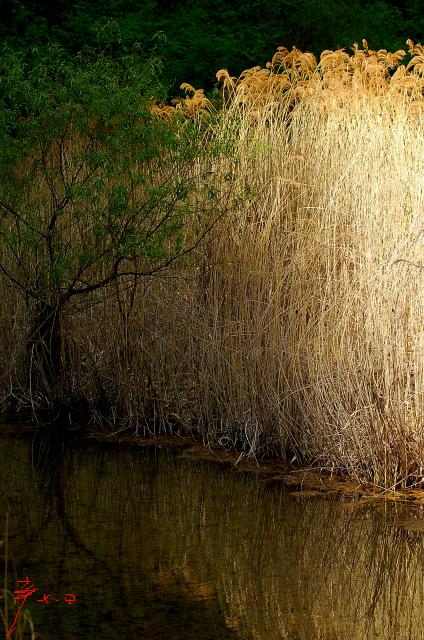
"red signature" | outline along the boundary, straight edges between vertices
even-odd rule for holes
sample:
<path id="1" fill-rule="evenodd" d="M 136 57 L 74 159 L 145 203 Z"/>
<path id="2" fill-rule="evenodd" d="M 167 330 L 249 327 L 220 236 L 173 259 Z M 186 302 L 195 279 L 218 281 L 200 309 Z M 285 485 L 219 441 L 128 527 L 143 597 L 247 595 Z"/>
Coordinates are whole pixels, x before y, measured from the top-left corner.
<path id="1" fill-rule="evenodd" d="M 16 629 L 17 622 L 22 609 L 27 599 L 40 589 L 34 585 L 36 584 L 27 576 L 24 580 L 18 580 L 17 583 L 23 585 L 14 591 L 13 598 L 15 601 L 20 603 L 12 624 L 6 636 L 8 640 Z M 60 602 L 61 600 L 57 598 L 53 598 L 52 594 L 43 594 L 43 598 L 35 601 L 39 603 L 50 604 L 53 602 Z M 63 601 L 69 605 L 76 603 L 76 595 L 71 593 L 65 593 L 63 596 Z"/>

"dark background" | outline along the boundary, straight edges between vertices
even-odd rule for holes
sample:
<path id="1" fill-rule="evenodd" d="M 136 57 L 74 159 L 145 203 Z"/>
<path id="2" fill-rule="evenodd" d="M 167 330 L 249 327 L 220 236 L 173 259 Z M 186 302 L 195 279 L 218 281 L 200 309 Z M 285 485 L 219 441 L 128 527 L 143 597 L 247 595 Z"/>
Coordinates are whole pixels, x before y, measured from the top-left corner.
<path id="1" fill-rule="evenodd" d="M 408 37 L 417 42 L 423 40 L 424 26 L 423 0 L 395 1 L 389 0 L 287 0 L 230 2 L 201 0 L 82 0 L 72 3 L 61 0 L 34 0 L 27 2 L 16 0 L 3 0 L 0 4 L 0 34 L 2 41 L 16 48 L 30 49 L 42 47 L 48 42 L 57 41 L 68 53 L 75 53 L 88 47 L 101 47 L 113 55 L 137 43 L 146 55 L 154 51 L 163 59 L 165 77 L 171 94 L 177 93 L 181 82 L 189 82 L 197 88 L 211 89 L 214 85 L 216 70 L 227 67 L 231 74 L 238 75 L 244 69 L 258 64 L 263 65 L 271 58 L 278 45 L 293 46 L 319 54 L 322 50 L 343 47 L 348 48 L 365 37 L 372 49 L 386 48 L 392 50 L 406 48 L 405 41 Z"/>

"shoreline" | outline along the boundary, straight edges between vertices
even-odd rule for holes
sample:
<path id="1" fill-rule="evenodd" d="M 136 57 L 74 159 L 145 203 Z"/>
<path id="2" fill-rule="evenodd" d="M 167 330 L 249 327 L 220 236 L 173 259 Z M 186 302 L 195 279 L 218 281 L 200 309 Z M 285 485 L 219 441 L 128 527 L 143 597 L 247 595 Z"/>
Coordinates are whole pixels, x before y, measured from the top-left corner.
<path id="1" fill-rule="evenodd" d="M 412 505 L 424 504 L 424 489 L 415 488 L 395 489 L 379 487 L 370 483 L 362 483 L 348 476 L 307 467 L 296 467 L 275 459 L 252 460 L 244 452 L 236 451 L 232 452 L 215 446 L 211 447 L 189 436 L 168 435 L 148 436 L 148 437 L 125 433 L 126 429 L 108 434 L 99 430 L 73 426 L 66 429 L 67 436 L 75 438 L 77 442 L 116 447 L 169 447 L 181 451 L 177 458 L 200 462 L 211 462 L 228 466 L 236 473 L 252 474 L 268 484 L 278 483 L 284 486 L 297 498 L 308 497 L 347 498 L 359 505 L 366 505 L 376 501 L 388 501 Z M 20 435 L 40 432 L 53 425 L 30 425 L 23 423 L 8 423 L 0 422 L 0 435 Z"/>

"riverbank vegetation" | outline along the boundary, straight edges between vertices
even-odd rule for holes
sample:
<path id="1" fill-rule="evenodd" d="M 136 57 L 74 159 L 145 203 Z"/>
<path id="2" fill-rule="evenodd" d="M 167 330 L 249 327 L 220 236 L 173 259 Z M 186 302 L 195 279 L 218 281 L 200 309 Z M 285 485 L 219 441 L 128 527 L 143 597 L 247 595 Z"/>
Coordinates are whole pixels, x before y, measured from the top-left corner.
<path id="1" fill-rule="evenodd" d="M 3 411 L 63 422 L 94 421 L 114 430 L 128 426 L 143 434 L 192 433 L 210 444 L 241 450 L 252 457 L 272 455 L 293 463 L 338 472 L 394 489 L 420 483 L 423 475 L 424 405 L 422 215 L 424 192 L 419 166 L 424 149 L 423 122 L 424 48 L 408 40 L 408 51 L 372 51 L 365 40 L 351 52 L 326 50 L 317 61 L 313 54 L 280 47 L 266 66 L 251 68 L 234 78 L 224 68 L 217 72 L 221 98 L 214 103 L 185 83 L 186 98 L 166 105 L 151 67 L 140 66 L 136 58 L 65 61 L 27 60 L 3 57 L 0 228 L 1 301 L 0 320 L 1 396 Z"/>

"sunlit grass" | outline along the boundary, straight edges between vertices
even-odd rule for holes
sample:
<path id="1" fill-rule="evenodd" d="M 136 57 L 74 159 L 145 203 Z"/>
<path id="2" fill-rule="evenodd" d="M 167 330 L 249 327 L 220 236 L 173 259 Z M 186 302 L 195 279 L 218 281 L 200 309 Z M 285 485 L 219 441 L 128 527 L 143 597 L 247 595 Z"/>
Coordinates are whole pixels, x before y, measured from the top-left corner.
<path id="1" fill-rule="evenodd" d="M 360 480 L 370 479 L 380 486 L 397 488 L 421 480 L 423 464 L 423 339 L 422 218 L 424 187 L 419 166 L 424 149 L 423 122 L 423 48 L 408 41 L 410 60 L 404 67 L 400 64 L 406 52 L 371 51 L 363 40 L 363 50 L 356 46 L 351 57 L 345 51 L 323 52 L 318 63 L 311 54 L 280 48 L 266 68 L 251 68 L 235 80 L 223 69 L 216 75 L 223 85 L 225 103 L 221 131 L 236 124 L 239 132 L 239 170 L 257 195 L 251 206 L 230 219 L 225 232 L 212 242 L 202 270 L 201 295 L 193 301 L 189 334 L 192 338 L 188 358 L 199 382 L 200 405 L 208 410 L 202 427 L 206 440 L 245 447 L 253 455 L 268 448 L 298 463 L 351 474 Z"/>
<path id="2" fill-rule="evenodd" d="M 142 434 L 190 431 L 200 435 L 206 443 L 241 449 L 252 457 L 272 454 L 294 463 L 344 474 L 388 488 L 411 486 L 421 482 L 424 465 L 424 339 L 423 222 L 424 188 L 421 166 L 424 149 L 423 123 L 424 49 L 408 40 L 409 52 L 372 51 L 365 41 L 352 52 L 325 51 L 318 62 L 312 54 L 280 48 L 268 65 L 247 70 L 234 79 L 223 69 L 217 75 L 222 87 L 223 110 L 207 124 L 212 105 L 203 94 L 186 83 L 187 98 L 172 107 L 154 107 L 158 116 L 172 119 L 174 111 L 211 129 L 204 141 L 238 139 L 233 168 L 237 188 L 246 187 L 238 209 L 226 216 L 185 264 L 177 265 L 162 278 L 131 281 L 117 294 L 111 286 L 70 309 L 66 324 L 71 342 L 66 365 L 68 388 L 88 405 L 93 419 L 110 426 L 132 425 Z M 23 378 L 18 349 L 27 328 L 23 305 L 3 286 L 1 358 L 10 365 L 3 377 L 3 401 L 28 406 L 28 381 Z M 200 210 L 204 195 L 199 184 L 196 199 Z M 225 193 L 224 180 L 216 185 L 217 193 Z M 216 175 L 225 176 L 225 167 Z"/>

